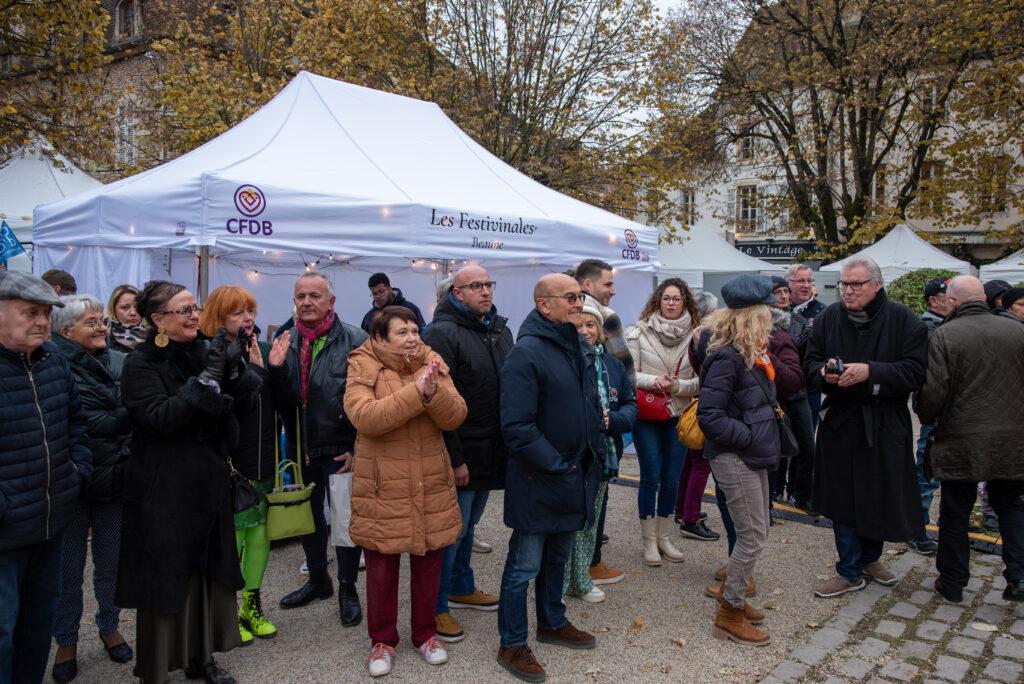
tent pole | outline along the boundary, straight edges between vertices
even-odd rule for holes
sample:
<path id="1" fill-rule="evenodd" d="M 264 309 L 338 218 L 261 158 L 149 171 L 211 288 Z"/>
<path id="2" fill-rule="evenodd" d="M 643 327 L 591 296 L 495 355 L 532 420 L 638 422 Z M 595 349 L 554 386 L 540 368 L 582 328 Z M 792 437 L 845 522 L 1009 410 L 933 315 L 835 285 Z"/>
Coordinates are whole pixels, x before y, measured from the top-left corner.
<path id="1" fill-rule="evenodd" d="M 199 253 L 199 301 L 200 305 L 205 304 L 208 295 L 209 269 L 209 250 L 208 246 L 201 246 Z"/>

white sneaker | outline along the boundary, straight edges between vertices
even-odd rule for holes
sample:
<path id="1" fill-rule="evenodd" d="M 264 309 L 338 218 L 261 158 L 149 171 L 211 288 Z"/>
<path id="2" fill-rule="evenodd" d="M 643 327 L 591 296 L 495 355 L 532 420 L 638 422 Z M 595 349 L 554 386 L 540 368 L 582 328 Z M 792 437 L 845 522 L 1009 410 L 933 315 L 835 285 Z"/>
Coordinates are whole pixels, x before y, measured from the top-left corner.
<path id="1" fill-rule="evenodd" d="M 492 547 L 489 543 L 481 541 L 474 541 L 472 548 L 472 552 L 483 553 L 489 553 L 492 551 Z"/>
<path id="2" fill-rule="evenodd" d="M 365 569 L 365 557 L 364 553 L 361 552 L 358 568 L 361 570 Z"/>
<path id="3" fill-rule="evenodd" d="M 606 595 L 599 587 L 594 586 L 590 591 L 584 594 L 566 594 L 590 603 L 598 603 L 602 602 L 606 599 Z M 563 598 L 562 604 L 565 605 L 564 596 Z"/>
<path id="4" fill-rule="evenodd" d="M 300 566 L 299 573 L 308 576 L 309 573 L 307 563 L 305 559 Z M 335 560 L 329 556 L 327 560 L 328 567 Z"/>
<path id="5" fill-rule="evenodd" d="M 368 668 L 370 676 L 377 677 L 390 673 L 395 652 L 393 648 L 383 643 L 377 643 L 372 646 L 368 662 Z"/>
<path id="6" fill-rule="evenodd" d="M 426 662 L 431 665 L 439 665 L 448 662 L 448 655 L 440 639 L 436 635 L 431 637 L 418 648 L 420 650 Z"/>

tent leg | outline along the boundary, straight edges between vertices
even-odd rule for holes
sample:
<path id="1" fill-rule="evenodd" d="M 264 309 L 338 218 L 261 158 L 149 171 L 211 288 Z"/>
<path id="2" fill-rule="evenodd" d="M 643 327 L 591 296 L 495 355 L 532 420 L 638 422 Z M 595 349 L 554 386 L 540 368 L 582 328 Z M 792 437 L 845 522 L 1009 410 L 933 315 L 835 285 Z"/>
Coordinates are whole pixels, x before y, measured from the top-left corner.
<path id="1" fill-rule="evenodd" d="M 209 272 L 209 250 L 208 246 L 201 246 L 199 252 L 199 305 L 205 304 L 208 294 Z"/>

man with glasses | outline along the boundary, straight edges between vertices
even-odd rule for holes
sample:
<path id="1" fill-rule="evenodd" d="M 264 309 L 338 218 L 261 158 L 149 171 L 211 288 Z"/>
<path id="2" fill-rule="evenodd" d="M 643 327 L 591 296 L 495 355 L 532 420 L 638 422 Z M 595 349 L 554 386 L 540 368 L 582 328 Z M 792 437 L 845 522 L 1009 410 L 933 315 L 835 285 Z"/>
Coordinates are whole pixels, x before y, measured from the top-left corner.
<path id="1" fill-rule="evenodd" d="M 393 305 L 406 307 L 415 314 L 418 326 L 422 330 L 426 324 L 418 307 L 413 303 L 405 298 L 399 288 L 392 288 L 388 275 L 381 272 L 371 274 L 368 283 L 373 303 L 371 308 L 364 317 L 361 324 L 362 329 L 368 333 L 374 316 L 385 307 Z"/>
<path id="2" fill-rule="evenodd" d="M 65 357 L 50 340 L 50 309 L 64 306 L 49 284 L 27 273 L 3 270 L 0 274 L 0 435 L 0 497 L 3 507 L 3 523 L 0 527 L 0 682 L 41 682 L 45 676 L 55 612 L 60 597 L 63 535 L 74 514 L 81 489 L 92 473 L 92 456 L 87 444 L 87 421 L 74 377 Z"/>
<path id="3" fill-rule="evenodd" d="M 812 506 L 832 522 L 837 551 L 836 576 L 816 588 L 815 596 L 828 599 L 865 588 L 865 576 L 884 586 L 892 586 L 899 580 L 880 560 L 885 541 L 905 542 L 925 535 L 913 448 L 913 430 L 908 408 L 909 397 L 924 381 L 928 331 L 910 308 L 887 299 L 878 265 L 868 257 L 854 256 L 845 261 L 839 285 L 841 300 L 817 316 L 803 365 L 811 389 L 824 391 L 824 397 L 816 442 Z"/>
<path id="4" fill-rule="evenodd" d="M 565 569 L 576 532 L 594 521 L 594 504 L 605 446 L 593 349 L 577 332 L 576 325 L 581 324 L 582 292 L 576 280 L 562 273 L 543 276 L 533 289 L 536 308 L 528 314 L 501 371 L 500 407 L 502 432 L 509 451 L 504 502 L 504 524 L 513 529 L 501 583 L 498 620 L 500 638 L 499 663 L 515 676 L 528 681 L 545 681 L 545 672 L 528 647 L 527 586 L 536 577 L 537 640 L 574 649 L 595 648 L 595 636 L 577 629 L 566 618 L 562 594 Z"/>
<path id="5" fill-rule="evenodd" d="M 441 300 L 434 313 L 433 323 L 422 339 L 444 359 L 456 388 L 467 404 L 467 418 L 457 430 L 443 433 L 454 473 L 462 522 L 461 532 L 455 544 L 445 549 L 436 608 L 437 636 L 444 641 L 457 642 L 464 638 L 464 631 L 449 611 L 449 607 L 493 611 L 497 610 L 499 597 L 477 589 L 471 564 L 475 527 L 483 515 L 490 491 L 504 489 L 507 456 L 500 426 L 500 391 L 499 374 L 513 342 L 506 318 L 498 314 L 493 302 L 495 283 L 483 267 L 467 266 L 454 273 L 450 290 Z"/>
<path id="6" fill-rule="evenodd" d="M 807 319 L 808 323 L 812 326 L 816 317 L 825 310 L 826 306 L 814 297 L 814 287 L 813 272 L 810 267 L 805 264 L 796 263 L 789 266 L 785 273 L 785 278 L 789 285 L 792 310 Z"/>

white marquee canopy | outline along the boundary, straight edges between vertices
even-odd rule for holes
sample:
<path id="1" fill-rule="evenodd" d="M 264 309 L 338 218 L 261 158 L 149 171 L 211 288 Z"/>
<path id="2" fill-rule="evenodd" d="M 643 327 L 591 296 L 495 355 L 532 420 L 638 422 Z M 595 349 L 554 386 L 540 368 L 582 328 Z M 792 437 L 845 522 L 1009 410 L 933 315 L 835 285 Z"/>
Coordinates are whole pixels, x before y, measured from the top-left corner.
<path id="1" fill-rule="evenodd" d="M 972 265 L 968 262 L 957 259 L 924 240 L 904 223 L 896 226 L 883 238 L 852 256 L 866 256 L 874 260 L 881 269 L 884 283 L 888 284 L 905 274 L 923 268 L 943 269 L 966 275 L 972 272 Z M 821 267 L 820 271 L 830 271 L 841 272 L 847 260 L 852 257 Z"/>
<path id="2" fill-rule="evenodd" d="M 1013 285 L 1020 282 L 1024 282 L 1024 248 L 999 261 L 981 266 L 980 271 L 980 277 L 983 281 L 996 280 L 1004 280 Z"/>
<path id="3" fill-rule="evenodd" d="M 462 131 L 434 104 L 368 89 L 302 72 L 267 104 L 238 125 L 199 148 L 168 163 L 85 194 L 38 207 L 35 214 L 36 273 L 54 266 L 70 270 L 83 290 L 102 297 L 122 281 L 138 284 L 156 276 L 195 284 L 197 249 L 207 247 L 211 257 L 209 285 L 239 284 L 255 293 L 269 324 L 289 316 L 291 277 L 313 263 L 335 281 L 339 315 L 357 321 L 369 306 L 366 276 L 377 269 L 392 274 L 392 282 L 428 312 L 433 307 L 434 283 L 446 271 L 466 263 L 481 262 L 502 285 L 494 296 L 500 311 L 521 317 L 533 306 L 526 288 L 541 274 L 561 270 L 589 257 L 605 260 L 618 269 L 616 309 L 639 309 L 649 292 L 657 261 L 657 231 L 568 197 L 529 179 L 485 150 Z"/>
<path id="4" fill-rule="evenodd" d="M 683 279 L 691 287 L 699 289 L 704 288 L 704 273 L 776 273 L 782 271 L 781 267 L 745 254 L 723 239 L 713 227 L 692 226 L 687 230 L 678 230 L 674 242 L 665 241 L 660 244 L 658 252 L 661 266 L 658 276 L 660 281 L 674 276 Z"/>

